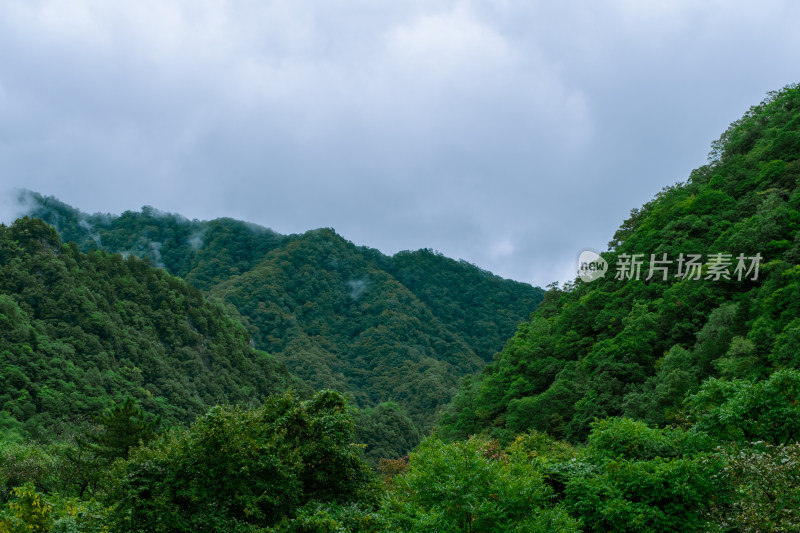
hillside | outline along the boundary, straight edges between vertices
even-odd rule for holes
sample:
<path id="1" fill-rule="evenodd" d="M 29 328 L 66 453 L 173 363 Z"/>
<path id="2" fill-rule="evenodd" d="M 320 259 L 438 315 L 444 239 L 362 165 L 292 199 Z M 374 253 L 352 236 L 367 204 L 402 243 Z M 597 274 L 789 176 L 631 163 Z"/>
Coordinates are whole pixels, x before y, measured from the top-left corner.
<path id="1" fill-rule="evenodd" d="M 432 427 L 434 408 L 449 401 L 459 376 L 479 369 L 482 362 L 458 336 L 450 331 L 403 285 L 359 254 L 357 248 L 328 229 L 302 235 L 285 246 L 268 254 L 255 269 L 212 288 L 211 294 L 231 302 L 249 322 L 256 344 L 271 353 L 283 355 L 292 370 L 316 389 L 332 388 L 348 392 L 358 406 L 365 407 L 392 400 L 405 407 L 414 420 L 424 428 Z"/>
<path id="2" fill-rule="evenodd" d="M 19 200 L 28 207 L 28 214 L 52 224 L 66 241 L 75 242 L 81 251 L 100 250 L 142 257 L 215 297 L 232 304 L 241 315 L 256 348 L 277 355 L 313 389 L 332 388 L 346 393 L 358 408 L 372 408 L 384 402 L 394 402 L 390 412 L 401 418 L 410 416 L 417 427 L 426 432 L 433 426 L 439 408 L 450 401 L 461 376 L 478 371 L 503 345 L 516 328 L 540 302 L 543 291 L 526 284 L 501 278 L 463 261 L 455 261 L 428 249 L 387 256 L 374 249 L 356 246 L 327 228 L 288 237 L 252 224 L 229 219 L 206 221 L 189 220 L 148 207 L 119 215 L 88 215 L 53 198 L 25 191 Z"/>
<path id="3" fill-rule="evenodd" d="M 446 434 L 463 437 L 483 430 L 505 439 L 532 428 L 575 441 L 586 439 L 591 421 L 610 416 L 629 416 L 657 426 L 682 421 L 681 404 L 685 394 L 694 393 L 707 378 L 761 380 L 777 370 L 800 366 L 797 345 L 800 333 L 800 89 L 794 86 L 775 93 L 732 125 L 712 147 L 709 163 L 693 171 L 687 182 L 667 187 L 641 208 L 633 210 L 602 255 L 609 267 L 604 277 L 586 283 L 581 279 L 548 292 L 538 310 L 521 326 L 498 357 L 475 378 L 466 381 L 441 424 Z M 631 265 L 641 262 L 639 276 Z M 702 270 L 690 269 L 692 261 Z"/>
<path id="4" fill-rule="evenodd" d="M 290 374 L 284 362 L 250 347 L 250 337 L 237 319 L 220 303 L 211 301 L 185 282 L 135 257 L 96 251 L 85 254 L 73 246 L 63 244 L 53 228 L 36 219 L 23 218 L 8 227 L 0 225 L 0 324 L 0 412 L 5 438 L 48 437 L 48 432 L 85 418 L 129 397 L 137 400 L 146 411 L 163 416 L 164 423 L 188 422 L 218 403 L 256 404 L 267 395 L 290 387 L 308 390 Z"/>
<path id="5" fill-rule="evenodd" d="M 409 533 L 421 531 L 688 532 L 800 531 L 800 358 L 797 347 L 800 334 L 800 88 L 791 85 L 753 108 L 715 143 L 710 162 L 630 215 L 601 257 L 588 259 L 574 282 L 552 290 L 491 363 L 465 380 L 434 432 L 420 441 L 419 425 L 431 424 L 430 404 L 441 400 L 452 378 L 481 362 L 465 330 L 498 300 L 457 284 L 495 278 L 472 267 L 423 250 L 390 257 L 352 245 L 328 229 L 285 238 L 271 234 L 259 260 L 237 251 L 240 262 L 210 286 L 209 292 L 238 306 L 239 319 L 179 279 L 138 259 L 62 245 L 51 227 L 30 218 L 0 229 L 0 258 L 8 274 L 0 300 L 5 380 L 18 399 L 5 399 L 0 448 L 0 531 L 213 531 Z M 48 443 L 20 440 L 21 430 L 42 426 L 65 399 L 83 409 L 72 385 L 93 342 L 112 342 L 96 359 L 101 365 L 120 353 L 144 363 L 86 379 L 115 391 L 156 361 L 171 367 L 174 345 L 190 376 L 203 375 L 199 396 L 220 390 L 253 391 L 237 369 L 257 372 L 272 364 L 273 386 L 293 385 L 283 366 L 266 354 L 248 349 L 246 329 L 313 383 L 348 388 L 351 398 L 327 389 L 304 400 L 292 391 L 271 395 L 257 406 L 215 406 L 189 424 L 163 431 L 130 400 L 115 404 Z M 141 403 L 154 407 L 148 390 L 165 395 L 155 408 L 185 396 L 188 385 L 177 376 L 163 383 L 142 385 Z M 150 360 L 133 346 L 114 346 L 116 339 L 166 348 Z M 377 474 L 363 460 L 394 456 L 413 447 L 408 457 L 379 461 Z M 142 236 L 145 250 L 160 251 Z M 231 352 L 208 354 L 222 344 Z"/>
<path id="6" fill-rule="evenodd" d="M 163 268 L 174 275 L 184 278 L 197 288 L 207 290 L 220 282 L 248 271 L 257 265 L 267 252 L 292 239 L 256 225 L 226 218 L 209 221 L 190 221 L 179 215 L 161 212 L 149 206 L 143 207 L 141 212 L 126 212 L 118 216 L 103 214 L 88 215 L 52 197 L 46 197 L 30 191 L 20 191 L 18 200 L 28 216 L 42 219 L 56 228 L 64 242 L 75 242 L 81 251 L 102 250 L 145 258 L 154 266 Z"/>

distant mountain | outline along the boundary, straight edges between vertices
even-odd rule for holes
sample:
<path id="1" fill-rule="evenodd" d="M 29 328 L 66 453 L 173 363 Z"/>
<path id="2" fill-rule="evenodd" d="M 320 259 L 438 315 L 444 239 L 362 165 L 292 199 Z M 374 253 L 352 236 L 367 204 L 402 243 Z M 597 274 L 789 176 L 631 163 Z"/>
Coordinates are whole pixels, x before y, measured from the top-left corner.
<path id="1" fill-rule="evenodd" d="M 660 425 L 682 421 L 681 404 L 686 393 L 695 393 L 706 378 L 760 380 L 783 368 L 800 368 L 800 106 L 800 88 L 793 86 L 774 93 L 735 122 L 714 144 L 709 163 L 692 172 L 687 182 L 666 188 L 623 223 L 602 257 L 609 269 L 601 279 L 575 282 L 548 292 L 536 312 L 520 328 L 497 358 L 474 379 L 467 379 L 442 422 L 442 430 L 454 437 L 485 431 L 506 439 L 532 428 L 577 441 L 588 435 L 590 422 L 598 418 L 624 415 Z"/>
<path id="2" fill-rule="evenodd" d="M 261 227 L 230 219 L 207 221 L 190 220 L 149 207 L 119 215 L 85 214 L 52 198 L 25 191 L 22 200 L 30 208 L 28 213 L 53 225 L 65 241 L 75 242 L 79 250 L 103 250 L 142 257 L 237 309 L 256 347 L 281 357 L 295 374 L 314 388 L 333 388 L 347 393 L 361 409 L 394 401 L 384 412 L 410 416 L 422 431 L 432 428 L 439 407 L 450 401 L 461 376 L 478 371 L 500 349 L 519 323 L 525 321 L 541 300 L 542 290 L 520 282 L 506 280 L 463 261 L 455 261 L 430 250 L 402 252 L 390 257 L 373 249 L 356 246 L 329 229 L 313 230 L 301 235 L 281 235 Z"/>
<path id="3" fill-rule="evenodd" d="M 83 416 L 87 418 L 128 397 L 135 399 L 147 411 L 161 415 L 166 423 L 188 422 L 218 403 L 256 404 L 269 393 L 291 388 L 307 391 L 307 387 L 291 375 L 283 360 L 250 347 L 250 337 L 241 324 L 220 302 L 212 302 L 186 282 L 135 257 L 99 251 L 81 253 L 76 246 L 63 244 L 54 229 L 39 220 L 25 217 L 8 226 L 0 225 L 0 424 L 5 438 L 46 437 L 50 431 Z"/>
<path id="4" fill-rule="evenodd" d="M 143 207 L 141 212 L 126 212 L 118 216 L 103 214 L 88 215 L 51 197 L 28 191 L 20 191 L 19 201 L 27 210 L 26 215 L 41 219 L 55 227 L 65 242 L 76 242 L 80 251 L 101 250 L 148 259 L 153 266 L 165 268 L 170 273 L 185 279 L 198 289 L 206 290 L 231 277 L 248 271 L 257 265 L 267 252 L 291 240 L 293 236 L 284 236 L 256 225 L 225 218 L 206 222 L 194 220 L 190 221 L 179 215 L 162 212 L 148 206 Z"/>

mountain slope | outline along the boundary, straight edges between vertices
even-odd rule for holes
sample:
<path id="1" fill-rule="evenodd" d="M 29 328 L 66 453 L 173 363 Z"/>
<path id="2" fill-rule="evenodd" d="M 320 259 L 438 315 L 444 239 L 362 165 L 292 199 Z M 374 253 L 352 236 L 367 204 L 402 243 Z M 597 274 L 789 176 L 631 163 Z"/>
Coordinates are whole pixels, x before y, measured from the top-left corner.
<path id="1" fill-rule="evenodd" d="M 56 228 L 64 242 L 75 242 L 82 252 L 99 249 L 148 259 L 154 266 L 162 267 L 172 274 L 183 278 L 199 289 L 206 290 L 220 282 L 249 270 L 258 264 L 266 253 L 292 239 L 256 225 L 227 218 L 206 221 L 188 220 L 179 215 L 161 212 L 150 206 L 143 207 L 140 213 L 128 211 L 118 216 L 103 214 L 88 215 L 52 197 L 46 197 L 30 191 L 20 191 L 18 199 L 28 216 L 42 219 Z"/>
<path id="2" fill-rule="evenodd" d="M 440 320 L 461 337 L 468 346 L 484 361 L 490 362 L 523 319 L 527 319 L 541 299 L 542 290 L 518 282 L 504 279 L 464 261 L 456 261 L 428 249 L 400 252 L 391 257 L 378 257 L 379 264 L 418 298 Z"/>
<path id="3" fill-rule="evenodd" d="M 665 189 L 625 221 L 602 256 L 610 267 L 605 276 L 589 283 L 579 280 L 548 293 L 530 321 L 522 325 L 496 360 L 477 377 L 466 381 L 442 422 L 443 431 L 457 437 L 485 430 L 505 438 L 532 427 L 575 440 L 583 440 L 593 419 L 626 414 L 657 425 L 676 420 L 682 399 L 708 377 L 760 379 L 776 370 L 800 365 L 797 347 L 800 331 L 800 126 L 800 89 L 793 85 L 775 93 L 736 122 L 714 143 L 710 163 L 693 171 L 688 181 Z M 692 258 L 703 268 L 685 277 Z M 641 261 L 638 279 L 631 264 Z"/>
<path id="4" fill-rule="evenodd" d="M 219 303 L 212 302 L 183 281 L 134 257 L 124 258 L 104 252 L 81 253 L 75 247 L 62 244 L 56 231 L 39 220 L 24 218 L 7 227 L 0 224 L 0 385 L 0 416 L 7 432 L 36 437 L 71 418 L 96 414 L 112 402 L 133 396 L 146 410 L 162 415 L 167 422 L 187 422 L 217 403 L 254 403 L 269 393 L 303 385 L 291 377 L 285 364 L 265 353 L 251 349 L 245 328 Z"/>
<path id="5" fill-rule="evenodd" d="M 330 387 L 346 393 L 362 408 L 395 401 L 391 413 L 406 411 L 423 430 L 431 428 L 439 407 L 450 400 L 460 377 L 477 370 L 492 357 L 541 300 L 541 289 L 495 276 L 468 263 L 450 259 L 431 251 L 403 252 L 390 257 L 367 247 L 357 247 L 328 228 L 284 237 L 269 230 L 234 220 L 194 221 L 146 207 L 139 213 L 127 212 L 119 216 L 85 214 L 54 199 L 24 191 L 22 198 L 30 214 L 54 225 L 63 236 L 85 250 L 98 249 L 140 256 L 237 307 L 257 348 L 282 356 L 293 371 L 315 388 Z"/>
<path id="6" fill-rule="evenodd" d="M 317 388 L 330 387 L 348 391 L 363 408 L 384 401 L 394 401 L 406 407 L 413 418 L 425 428 L 432 426 L 435 407 L 449 401 L 459 376 L 479 369 L 483 363 L 460 338 L 451 332 L 402 284 L 360 254 L 356 247 L 328 229 L 305 233 L 284 247 L 269 253 L 256 268 L 215 287 L 210 293 L 233 304 L 247 319 L 257 345 L 272 353 L 283 354 L 293 371 Z"/>

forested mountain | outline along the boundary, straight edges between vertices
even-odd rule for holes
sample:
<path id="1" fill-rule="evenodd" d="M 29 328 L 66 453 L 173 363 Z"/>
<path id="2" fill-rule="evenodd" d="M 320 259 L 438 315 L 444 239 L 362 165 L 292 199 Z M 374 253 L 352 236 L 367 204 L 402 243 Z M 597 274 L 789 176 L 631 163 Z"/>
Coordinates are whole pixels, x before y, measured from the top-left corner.
<path id="1" fill-rule="evenodd" d="M 476 371 L 498 351 L 515 329 L 539 303 L 543 291 L 523 283 L 503 279 L 466 262 L 452 260 L 428 249 L 387 256 L 376 250 L 353 245 L 329 229 L 314 230 L 300 235 L 283 236 L 267 229 L 235 220 L 193 221 L 148 207 L 119 215 L 87 215 L 54 199 L 23 191 L 21 199 L 29 214 L 52 224 L 66 241 L 74 241 L 80 250 L 103 250 L 139 256 L 237 308 L 253 339 L 255 347 L 283 358 L 293 372 L 315 389 L 331 388 L 347 393 L 357 407 L 368 408 L 387 401 L 396 405 L 384 412 L 410 417 L 424 432 L 432 427 L 438 407 L 450 401 L 460 377 Z"/>
<path id="2" fill-rule="evenodd" d="M 96 251 L 84 254 L 75 247 L 63 244 L 54 229 L 37 219 L 21 218 L 9 227 L 0 225 L 0 384 L 0 410 L 5 438 L 46 437 L 47 432 L 98 412 L 126 398 L 136 399 L 149 413 L 161 415 L 166 423 L 188 422 L 218 403 L 256 404 L 269 394 L 290 387 L 309 390 L 289 373 L 284 361 L 250 347 L 250 338 L 241 323 L 220 303 L 211 301 L 182 280 L 135 257 Z"/>
<path id="3" fill-rule="evenodd" d="M 230 221 L 198 223 L 151 212 L 88 218 L 62 205 L 45 215 L 90 250 L 115 239 L 185 274 L 202 271 L 206 291 L 237 306 L 239 317 L 177 278 L 138 259 L 63 245 L 50 226 L 29 218 L 0 229 L 2 352 L 4 406 L 0 447 L 0 532 L 47 531 L 261 532 L 268 533 L 345 532 L 722 532 L 800 531 L 800 145 L 800 87 L 791 86 L 774 93 L 732 125 L 714 145 L 710 162 L 630 215 L 602 255 L 587 262 L 579 280 L 547 292 L 541 304 L 487 367 L 466 379 L 435 430 L 406 458 L 379 461 L 378 475 L 365 465 L 359 443 L 368 442 L 376 458 L 413 447 L 432 412 L 406 411 L 424 407 L 403 394 L 417 391 L 434 403 L 457 375 L 477 366 L 486 353 L 478 331 L 512 316 L 490 310 L 514 294 L 513 286 L 471 267 L 425 251 L 386 256 L 353 245 L 326 229 L 287 238 Z M 257 388 L 294 386 L 284 367 L 268 355 L 248 348 L 248 328 L 255 340 L 301 369 L 311 366 L 304 379 L 345 389 L 363 409 L 352 410 L 343 394 L 325 389 L 304 400 L 292 391 L 272 395 L 257 406 L 214 406 L 189 425 L 163 430 L 128 395 L 164 416 L 189 417 L 210 401 L 237 401 Z M 100 409 L 104 397 L 117 400 L 76 430 L 58 435 L 53 442 L 18 441 L 24 431 L 50 423 L 64 411 Z M 211 223 L 238 244 L 236 248 L 203 249 L 191 228 Z M 113 228 L 122 218 L 141 232 L 128 234 Z M 499 290 L 488 298 L 480 288 L 482 279 Z M 458 291 L 456 279 L 472 286 Z"/>
<path id="4" fill-rule="evenodd" d="M 148 259 L 153 266 L 164 268 L 173 275 L 181 277 L 197 288 L 206 290 L 231 277 L 248 271 L 258 264 L 267 252 L 292 239 L 255 225 L 227 218 L 208 221 L 190 221 L 176 214 L 164 213 L 148 205 L 139 212 L 126 212 L 118 216 L 103 214 L 88 215 L 51 197 L 46 197 L 30 191 L 20 191 L 18 199 L 28 216 L 39 218 L 56 227 L 64 242 L 75 242 L 80 250 L 86 252 L 99 249 Z"/>
<path id="5" fill-rule="evenodd" d="M 574 442 L 585 439 L 592 419 L 625 415 L 656 425 L 681 422 L 680 406 L 685 394 L 695 392 L 706 378 L 761 380 L 777 370 L 800 366 L 800 150 L 800 89 L 792 87 L 775 93 L 736 122 L 714 143 L 709 163 L 692 172 L 687 182 L 667 187 L 625 221 L 602 256 L 609 266 L 606 275 L 589 283 L 582 280 L 548 292 L 538 310 L 518 330 L 498 358 L 477 377 L 466 382 L 444 420 L 442 427 L 454 437 L 485 431 L 506 439 L 531 427 Z"/>
<path id="6" fill-rule="evenodd" d="M 424 429 L 432 427 L 435 408 L 448 402 L 461 375 L 477 371 L 482 362 L 457 334 L 452 333 L 403 285 L 359 254 L 357 248 L 328 229 L 305 233 L 284 246 L 269 253 L 256 268 L 213 288 L 210 293 L 231 302 L 247 320 L 257 345 L 272 353 L 283 355 L 292 370 L 316 389 L 331 388 L 348 392 L 357 406 L 366 407 L 391 400 L 405 407 L 413 419 Z"/>
<path id="7" fill-rule="evenodd" d="M 393 276 L 422 302 L 450 330 L 454 332 L 484 361 L 490 362 L 522 320 L 526 320 L 542 299 L 543 290 L 509 280 L 505 280 L 463 261 L 455 261 L 428 249 L 411 252 L 401 252 L 391 257 L 378 255 L 377 260 L 383 269 Z"/>

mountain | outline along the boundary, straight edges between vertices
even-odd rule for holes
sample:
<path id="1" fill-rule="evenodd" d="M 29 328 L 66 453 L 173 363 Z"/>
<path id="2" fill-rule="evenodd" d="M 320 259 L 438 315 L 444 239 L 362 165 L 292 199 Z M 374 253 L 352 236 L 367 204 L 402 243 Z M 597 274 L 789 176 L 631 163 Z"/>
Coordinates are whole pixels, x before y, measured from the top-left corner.
<path id="1" fill-rule="evenodd" d="M 255 343 L 271 353 L 283 355 L 295 373 L 316 388 L 332 388 L 349 392 L 358 406 L 366 407 L 385 401 L 394 401 L 406 408 L 413 419 L 426 428 L 433 426 L 433 408 L 448 402 L 460 376 L 478 370 L 482 362 L 468 346 L 439 320 L 404 286 L 359 253 L 356 247 L 329 230 L 319 230 L 302 235 L 285 246 L 271 252 L 253 270 L 222 283 L 212 289 L 211 294 L 232 303 L 247 320 L 253 332 Z"/>
<path id="2" fill-rule="evenodd" d="M 40 220 L 25 217 L 8 226 L 0 225 L 0 385 L 0 420 L 5 438 L 46 437 L 49 431 L 97 413 L 114 403 L 133 397 L 149 413 L 161 415 L 166 423 L 186 423 L 218 403 L 256 404 L 268 394 L 291 388 L 308 391 L 278 358 L 250 347 L 250 338 L 238 319 L 220 302 L 211 300 L 182 280 L 135 257 L 99 251 L 81 253 L 76 246 L 63 244 L 54 229 Z"/>
<path id="3" fill-rule="evenodd" d="M 163 268 L 174 275 L 184 278 L 197 288 L 206 291 L 216 284 L 254 268 L 267 252 L 291 240 L 293 236 L 283 236 L 265 228 L 244 222 L 224 218 L 206 222 L 190 221 L 179 215 L 162 212 L 150 206 L 143 207 L 141 212 L 126 212 L 118 216 L 103 214 L 88 215 L 51 197 L 46 197 L 30 191 L 20 191 L 18 200 L 29 216 L 41 219 L 55 227 L 65 242 L 75 242 L 81 251 L 102 250 L 145 258 L 154 266 Z"/>
<path id="4" fill-rule="evenodd" d="M 371 408 L 390 401 L 395 406 L 382 411 L 408 416 L 425 432 L 433 426 L 439 408 L 450 401 L 461 377 L 479 370 L 503 345 L 516 328 L 538 304 L 544 291 L 527 284 L 503 279 L 464 261 L 455 261 L 428 249 L 387 256 L 374 249 L 356 246 L 329 229 L 312 230 L 300 235 L 282 235 L 255 225 L 230 219 L 207 221 L 190 220 L 149 207 L 119 215 L 88 215 L 53 198 L 25 191 L 20 199 L 30 214 L 55 226 L 64 240 L 74 242 L 81 251 L 99 250 L 142 257 L 220 300 L 234 305 L 257 347 L 286 361 L 291 371 L 315 389 L 332 388 L 346 393 L 359 408 Z"/>
<path id="5" fill-rule="evenodd" d="M 0 429 L 0 531 L 344 531 L 365 533 L 431 531 L 680 532 L 800 531 L 800 354 L 800 88 L 791 85 L 754 107 L 716 142 L 709 163 L 632 213 L 602 255 L 586 254 L 576 281 L 552 289 L 494 359 L 477 374 L 467 375 L 433 433 L 420 442 L 420 427 L 432 422 L 431 406 L 447 395 L 451 380 L 478 364 L 491 309 L 514 294 L 513 286 L 469 265 L 424 250 L 389 256 L 356 246 L 327 229 L 286 237 L 231 221 L 218 221 L 218 229 L 236 244 L 203 250 L 193 222 L 155 212 L 122 215 L 141 233 L 117 232 L 114 217 L 92 218 L 60 206 L 60 223 L 94 251 L 83 254 L 77 244 L 63 245 L 52 227 L 28 217 L 0 230 L 0 374 L 3 380 Z M 177 421 L 209 401 L 259 403 L 254 391 L 297 387 L 280 361 L 287 361 L 310 383 L 343 387 L 361 408 L 351 409 L 344 394 L 325 389 L 304 400 L 294 390 L 272 395 L 259 405 L 214 406 L 191 423 L 164 430 L 127 395 Z M 21 439 L 25 430 L 53 427 L 52 415 L 102 407 L 104 394 L 115 402 L 88 423 L 78 423 L 45 442 Z M 143 260 L 95 249 L 112 238 L 186 274 L 203 271 L 207 295 Z M 381 479 L 361 460 L 395 456 L 417 446 L 407 457 L 379 461 Z M 268 347 L 277 357 L 251 349 L 250 343 Z M 494 311 L 496 322 L 511 316 Z"/>
<path id="6" fill-rule="evenodd" d="M 584 440 L 594 419 L 626 415 L 656 426 L 682 422 L 682 400 L 709 378 L 759 380 L 776 371 L 800 366 L 800 181 L 800 88 L 791 86 L 774 93 L 735 122 L 713 145 L 708 164 L 693 171 L 687 181 L 664 189 L 640 209 L 634 209 L 601 255 L 609 270 L 599 280 L 588 277 L 549 291 L 535 313 L 521 326 L 496 359 L 477 376 L 466 380 L 442 421 L 442 432 L 456 438 L 484 431 L 506 439 L 532 428 L 575 441 Z"/>

